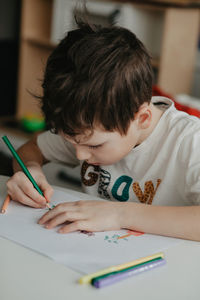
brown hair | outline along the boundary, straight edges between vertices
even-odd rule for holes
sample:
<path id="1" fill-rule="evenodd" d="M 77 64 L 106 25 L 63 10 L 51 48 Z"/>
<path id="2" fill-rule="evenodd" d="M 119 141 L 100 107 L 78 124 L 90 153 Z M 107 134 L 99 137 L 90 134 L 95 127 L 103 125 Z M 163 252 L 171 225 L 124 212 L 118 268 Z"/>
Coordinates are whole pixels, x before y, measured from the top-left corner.
<path id="1" fill-rule="evenodd" d="M 48 59 L 44 77 L 43 85 L 42 109 L 49 127 L 57 131 L 62 130 L 66 135 L 73 136 L 83 133 L 87 130 L 93 130 L 95 124 L 99 124 L 109 131 L 117 130 L 122 134 L 126 134 L 131 120 L 144 102 L 150 102 L 152 94 L 152 69 L 149 55 L 143 44 L 137 38 L 134 34 L 127 29 L 113 26 L 107 28 L 95 25 L 92 26 L 88 24 L 79 22 L 79 28 L 68 33 L 54 50 Z"/>

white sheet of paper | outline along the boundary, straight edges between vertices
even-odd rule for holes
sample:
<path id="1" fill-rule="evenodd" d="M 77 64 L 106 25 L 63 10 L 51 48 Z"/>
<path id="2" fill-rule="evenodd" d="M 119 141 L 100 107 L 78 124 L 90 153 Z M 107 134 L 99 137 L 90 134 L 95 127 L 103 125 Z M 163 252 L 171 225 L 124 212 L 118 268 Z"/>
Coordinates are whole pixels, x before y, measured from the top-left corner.
<path id="1" fill-rule="evenodd" d="M 138 258 L 147 256 L 164 250 L 182 241 L 181 240 L 172 238 L 146 234 L 139 236 L 130 236 L 126 238 L 117 238 L 126 234 L 127 230 L 101 232 L 95 233 L 91 236 L 80 232 L 76 232 L 67 234 L 58 234 L 57 229 L 47 230 L 42 226 L 37 224 L 38 219 L 44 214 L 46 209 L 36 209 L 23 206 L 11 200 L 6 214 L 0 214 L 0 236 L 16 242 L 26 247 L 45 255 L 59 263 L 63 264 L 83 274 L 91 273 L 104 268 L 134 260 Z M 74 196 L 59 190 L 55 190 L 54 195 L 52 200 L 52 204 L 57 204 L 63 202 L 81 200 Z"/>

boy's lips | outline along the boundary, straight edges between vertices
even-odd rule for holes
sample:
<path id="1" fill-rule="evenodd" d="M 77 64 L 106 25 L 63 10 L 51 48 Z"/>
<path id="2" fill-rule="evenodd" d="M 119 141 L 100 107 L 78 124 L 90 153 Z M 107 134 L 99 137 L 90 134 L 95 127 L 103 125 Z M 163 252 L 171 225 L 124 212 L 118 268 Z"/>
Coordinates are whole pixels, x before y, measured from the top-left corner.
<path id="1" fill-rule="evenodd" d="M 91 165 L 94 165 L 97 166 L 102 164 L 99 162 L 91 162 L 88 160 L 86 160 L 87 163 Z"/>

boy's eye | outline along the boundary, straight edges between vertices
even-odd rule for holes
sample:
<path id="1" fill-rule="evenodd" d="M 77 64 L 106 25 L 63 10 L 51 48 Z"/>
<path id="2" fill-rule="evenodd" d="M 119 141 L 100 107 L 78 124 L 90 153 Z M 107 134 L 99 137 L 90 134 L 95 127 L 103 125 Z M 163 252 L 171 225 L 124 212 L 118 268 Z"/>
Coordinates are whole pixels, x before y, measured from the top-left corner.
<path id="1" fill-rule="evenodd" d="M 88 146 L 89 148 L 94 149 L 101 147 L 103 145 L 96 145 L 92 146 Z"/>

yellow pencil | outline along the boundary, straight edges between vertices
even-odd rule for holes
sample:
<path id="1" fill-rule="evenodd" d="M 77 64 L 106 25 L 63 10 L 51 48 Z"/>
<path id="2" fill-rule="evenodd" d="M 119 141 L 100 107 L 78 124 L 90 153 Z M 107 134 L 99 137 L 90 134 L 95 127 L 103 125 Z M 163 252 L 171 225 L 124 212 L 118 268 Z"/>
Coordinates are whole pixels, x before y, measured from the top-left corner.
<path id="1" fill-rule="evenodd" d="M 155 254 L 145 257 L 137 259 L 133 261 L 128 262 L 123 264 L 118 265 L 109 267 L 105 269 L 101 270 L 91 274 L 86 275 L 79 279 L 79 283 L 81 284 L 90 283 L 93 278 L 96 277 L 107 274 L 108 273 L 117 271 L 140 264 L 148 261 L 153 259 L 160 258 L 158 257 L 164 258 L 164 253 L 160 252 L 160 253 Z"/>
<path id="2" fill-rule="evenodd" d="M 5 213 L 11 199 L 9 195 L 7 195 L 4 201 L 3 205 L 1 209 L 1 213 Z"/>

